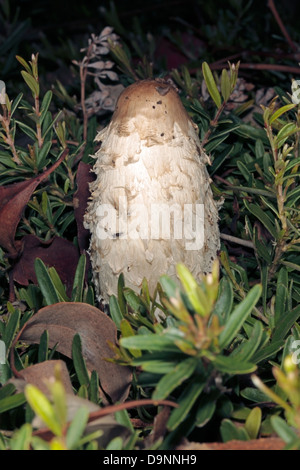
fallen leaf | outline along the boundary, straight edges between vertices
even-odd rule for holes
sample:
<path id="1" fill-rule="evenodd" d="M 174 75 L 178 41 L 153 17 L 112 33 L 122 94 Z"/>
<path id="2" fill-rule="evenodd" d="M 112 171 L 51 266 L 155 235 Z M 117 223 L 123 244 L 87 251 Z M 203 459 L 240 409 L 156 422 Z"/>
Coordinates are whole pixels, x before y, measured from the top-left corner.
<path id="1" fill-rule="evenodd" d="M 66 288 L 67 295 L 71 295 L 75 273 L 79 257 L 79 252 L 76 246 L 69 241 L 57 236 L 48 242 L 44 242 L 34 235 L 26 235 L 23 239 L 23 247 L 21 256 L 16 262 L 12 271 L 12 279 L 21 285 L 26 286 L 31 282 L 37 285 L 37 280 L 35 272 L 34 263 L 36 258 L 40 258 L 47 267 L 54 267 Z"/>
<path id="2" fill-rule="evenodd" d="M 194 442 L 189 442 L 179 446 L 174 450 L 180 451 L 221 450 L 281 450 L 285 447 L 285 443 L 282 439 L 275 437 L 271 437 L 269 438 L 260 438 L 255 440 L 251 440 L 245 441 L 235 440 L 229 441 L 225 443 L 213 442 L 202 443 Z"/>
<path id="3" fill-rule="evenodd" d="M 46 329 L 49 334 L 49 347 L 53 347 L 57 344 L 57 351 L 71 358 L 72 344 L 74 336 L 77 332 L 80 336 L 82 345 L 82 353 L 90 372 L 93 370 L 97 371 L 100 381 L 101 387 L 104 391 L 103 398 L 105 401 L 105 394 L 109 395 L 113 403 L 117 401 L 123 401 L 127 398 L 132 378 L 132 373 L 131 368 L 108 362 L 105 358 L 113 358 L 113 353 L 106 341 L 116 344 L 117 340 L 117 330 L 113 321 L 104 313 L 95 307 L 88 304 L 76 302 L 64 302 L 47 306 L 41 309 L 29 319 L 14 341 L 20 340 L 29 343 L 39 343 L 41 335 Z"/>
<path id="4" fill-rule="evenodd" d="M 18 392 L 23 392 L 26 385 L 30 383 L 40 389 L 45 395 L 49 395 L 49 389 L 47 385 L 48 381 L 55 377 L 55 370 L 59 365 L 60 369 L 60 379 L 64 387 L 67 394 L 73 394 L 73 390 L 69 375 L 66 364 L 61 360 L 49 360 L 29 366 L 22 370 L 18 371 L 18 378 L 9 379 L 15 385 Z"/>
<path id="5" fill-rule="evenodd" d="M 58 160 L 50 167 L 41 174 L 31 179 L 5 186 L 0 186 L 0 245 L 7 253 L 9 257 L 13 259 L 17 257 L 19 253 L 20 245 L 15 243 L 15 236 L 16 230 L 24 209 L 36 187 L 54 171 L 60 164 L 68 153 L 68 149 L 66 149 Z"/>

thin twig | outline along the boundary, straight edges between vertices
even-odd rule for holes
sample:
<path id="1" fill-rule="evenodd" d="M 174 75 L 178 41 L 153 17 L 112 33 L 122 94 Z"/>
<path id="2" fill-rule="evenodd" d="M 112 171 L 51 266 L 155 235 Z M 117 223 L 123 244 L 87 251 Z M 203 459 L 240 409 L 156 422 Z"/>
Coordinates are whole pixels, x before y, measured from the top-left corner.
<path id="1" fill-rule="evenodd" d="M 227 241 L 237 244 L 253 249 L 255 249 L 253 242 L 235 237 L 228 234 L 221 233 L 219 237 Z"/>
<path id="2" fill-rule="evenodd" d="M 284 25 L 276 8 L 273 0 L 268 0 L 268 6 L 272 12 L 277 23 L 282 33 L 283 34 L 292 50 L 293 50 L 298 53 L 298 48 L 293 41 L 290 36 Z"/>

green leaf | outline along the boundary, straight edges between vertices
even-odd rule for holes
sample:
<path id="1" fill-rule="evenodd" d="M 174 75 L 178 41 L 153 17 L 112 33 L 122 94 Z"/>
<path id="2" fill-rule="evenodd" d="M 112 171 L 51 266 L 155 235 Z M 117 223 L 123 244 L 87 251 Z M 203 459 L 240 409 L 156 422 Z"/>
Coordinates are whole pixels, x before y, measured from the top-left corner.
<path id="1" fill-rule="evenodd" d="M 30 446 L 32 437 L 32 428 L 30 424 L 26 423 L 19 429 L 13 433 L 13 436 L 10 441 L 10 449 L 14 451 L 15 450 L 30 450 Z"/>
<path id="2" fill-rule="evenodd" d="M 73 339 L 72 346 L 72 357 L 75 369 L 80 385 L 84 385 L 88 386 L 90 382 L 88 373 L 85 361 L 82 354 L 82 350 L 81 339 L 79 334 L 75 334 Z"/>
<path id="3" fill-rule="evenodd" d="M 15 121 L 23 132 L 27 135 L 34 141 L 38 140 L 37 139 L 37 135 L 35 131 L 30 127 L 26 124 L 20 121 L 17 120 Z"/>
<path id="4" fill-rule="evenodd" d="M 219 344 L 221 348 L 225 348 L 229 345 L 241 328 L 243 324 L 252 311 L 261 295 L 262 289 L 262 285 L 256 285 L 251 289 L 247 295 L 234 310 L 229 317 L 224 328 L 219 337 Z"/>
<path id="5" fill-rule="evenodd" d="M 281 317 L 277 324 L 272 338 L 272 342 L 274 342 L 285 338 L 285 337 L 296 321 L 299 319 L 300 315 L 300 305 L 299 305 L 292 310 L 281 315 Z"/>
<path id="6" fill-rule="evenodd" d="M 257 349 L 259 350 L 252 356 L 252 361 L 256 363 L 256 364 L 273 356 L 282 348 L 284 344 L 284 340 L 277 340 L 273 337 L 272 342 L 267 345 L 261 349 Z"/>
<path id="7" fill-rule="evenodd" d="M 221 97 L 216 84 L 212 73 L 206 61 L 202 65 L 202 70 L 207 89 L 211 97 L 215 103 L 218 109 L 220 108 L 221 104 Z"/>
<path id="8" fill-rule="evenodd" d="M 40 340 L 38 352 L 38 362 L 43 362 L 47 360 L 48 360 L 48 356 L 49 340 L 49 334 L 47 330 L 45 330 L 42 334 L 40 338 Z"/>
<path id="9" fill-rule="evenodd" d="M 277 237 L 277 231 L 272 220 L 270 218 L 258 205 L 254 204 L 250 204 L 245 200 L 244 199 L 244 203 L 247 209 L 257 218 L 258 218 L 265 227 L 270 233 L 273 237 L 275 240 Z"/>
<path id="10" fill-rule="evenodd" d="M 28 73 L 29 74 L 33 73 L 32 72 L 30 65 L 25 61 L 25 59 L 18 55 L 16 55 L 16 58 L 18 61 L 25 69 Z"/>
<path id="11" fill-rule="evenodd" d="M 275 324 L 276 326 L 281 317 L 286 315 L 286 309 L 288 297 L 288 273 L 286 268 L 282 267 L 278 274 L 276 290 L 275 305 Z"/>
<path id="12" fill-rule="evenodd" d="M 41 114 L 40 123 L 42 124 L 43 121 L 49 108 L 52 98 L 53 94 L 51 90 L 49 90 L 45 93 L 41 106 Z"/>
<path id="13" fill-rule="evenodd" d="M 0 401 L 4 398 L 5 398 L 12 395 L 15 392 L 16 388 L 12 383 L 9 383 L 0 388 Z"/>
<path id="14" fill-rule="evenodd" d="M 284 420 L 278 416 L 272 416 L 271 419 L 271 424 L 275 432 L 288 444 L 293 443 L 298 437 L 294 430 L 287 424 L 285 420 Z"/>
<path id="15" fill-rule="evenodd" d="M 41 259 L 36 258 L 34 263 L 37 280 L 40 288 L 45 300 L 47 306 L 49 305 L 61 302 L 52 280 L 49 274 L 45 265 Z"/>
<path id="16" fill-rule="evenodd" d="M 24 80 L 30 89 L 32 93 L 34 98 L 38 97 L 39 95 L 39 85 L 37 81 L 31 74 L 26 71 L 21 71 L 21 74 Z"/>
<path id="17" fill-rule="evenodd" d="M 209 422 L 213 415 L 216 409 L 216 401 L 209 397 L 204 397 L 203 401 L 201 396 L 198 408 L 196 413 L 195 422 L 196 426 L 200 428 L 204 426 Z"/>
<path id="18" fill-rule="evenodd" d="M 109 299 L 109 309 L 111 317 L 114 322 L 119 330 L 120 330 L 120 324 L 124 317 L 123 316 L 117 299 L 113 294 Z"/>
<path id="19" fill-rule="evenodd" d="M 26 401 L 25 395 L 23 393 L 19 393 L 14 395 L 6 397 L 0 400 L 0 414 L 23 405 Z"/>
<path id="20" fill-rule="evenodd" d="M 270 402 L 270 397 L 258 389 L 250 387 L 246 387 L 245 389 L 241 390 L 240 395 L 244 398 L 250 401 L 257 403 L 262 403 L 266 402 L 266 403 Z"/>
<path id="21" fill-rule="evenodd" d="M 198 361 L 196 358 L 188 358 L 180 363 L 173 369 L 168 372 L 158 383 L 156 388 L 152 396 L 153 400 L 163 399 L 169 396 L 171 392 L 192 375 L 197 367 Z"/>
<path id="22" fill-rule="evenodd" d="M 127 309 L 125 297 L 123 291 L 123 290 L 125 286 L 124 275 L 125 274 L 121 273 L 118 279 L 118 284 L 117 288 L 118 294 L 118 301 L 122 314 L 123 315 L 125 315 L 127 313 Z"/>
<path id="23" fill-rule="evenodd" d="M 224 101 L 227 101 L 229 98 L 231 94 L 231 86 L 229 77 L 228 73 L 226 69 L 224 69 L 222 70 L 221 79 L 221 91 Z"/>
<path id="24" fill-rule="evenodd" d="M 295 108 L 296 104 L 288 104 L 284 106 L 283 106 L 275 111 L 272 115 L 269 122 L 271 124 L 283 114 L 292 109 Z"/>
<path id="25" fill-rule="evenodd" d="M 11 119 L 19 104 L 23 97 L 23 94 L 21 93 L 19 93 L 17 97 L 15 99 L 12 104 L 11 111 Z"/>
<path id="26" fill-rule="evenodd" d="M 217 315 L 219 319 L 220 326 L 223 326 L 226 322 L 229 316 L 232 309 L 233 299 L 233 294 L 232 285 L 227 278 L 223 277 L 220 281 L 217 301 L 216 302 L 213 310 L 212 315 Z"/>
<path id="27" fill-rule="evenodd" d="M 217 356 L 212 362 L 217 370 L 222 371 L 220 372 L 227 373 L 232 375 L 241 374 L 247 374 L 252 372 L 256 370 L 256 365 L 252 363 L 240 361 L 239 358 L 233 358 L 230 356 Z"/>
<path id="28" fill-rule="evenodd" d="M 14 312 L 10 314 L 8 321 L 5 327 L 4 333 L 2 337 L 7 349 L 10 348 L 11 344 L 16 333 L 19 327 L 19 325 L 21 314 L 19 310 L 15 310 Z"/>
<path id="29" fill-rule="evenodd" d="M 193 381 L 188 384 L 180 396 L 178 400 L 178 408 L 173 410 L 167 423 L 167 428 L 171 431 L 175 429 L 187 416 L 199 396 L 202 392 L 207 381 L 202 379 L 204 378 L 196 377 Z"/>
<path id="30" fill-rule="evenodd" d="M 66 293 L 66 289 L 61 280 L 55 268 L 54 267 L 50 267 L 48 271 L 49 275 L 51 279 L 55 289 L 60 299 L 60 301 L 64 302 L 68 302 L 70 300 L 69 299 Z"/>
<path id="31" fill-rule="evenodd" d="M 174 351 L 178 352 L 178 347 L 174 344 L 174 340 L 164 335 L 152 334 L 147 335 L 137 335 L 125 338 L 121 338 L 120 343 L 122 346 L 128 349 L 134 349 L 152 351 Z"/>
<path id="32" fill-rule="evenodd" d="M 233 350 L 232 354 L 229 356 L 232 358 L 238 356 L 239 360 L 242 361 L 246 360 L 250 360 L 252 356 L 253 356 L 260 345 L 263 334 L 263 327 L 261 321 L 256 321 L 252 330 L 251 335 L 249 339 L 241 343 L 237 348 Z"/>
<path id="33" fill-rule="evenodd" d="M 245 429 L 249 435 L 250 439 L 257 439 L 261 425 L 262 416 L 262 412 L 260 408 L 256 407 L 251 410 L 245 422 Z"/>
<path id="34" fill-rule="evenodd" d="M 117 422 L 123 426 L 128 428 L 133 434 L 134 432 L 134 427 L 132 423 L 129 415 L 127 410 L 121 410 L 115 413 L 115 418 Z"/>
<path id="35" fill-rule="evenodd" d="M 66 439 L 67 449 L 71 450 L 76 448 L 83 434 L 88 421 L 89 411 L 87 407 L 81 406 L 76 412 L 74 417 L 71 422 L 67 432 Z"/>
<path id="36" fill-rule="evenodd" d="M 127 338 L 135 337 L 135 334 L 133 329 L 131 325 L 128 320 L 124 319 L 122 319 L 120 323 L 121 336 L 124 340 Z M 136 358 L 141 356 L 141 353 L 140 349 L 136 348 L 128 348 L 131 354 Z"/>
<path id="37" fill-rule="evenodd" d="M 25 385 L 25 395 L 28 402 L 31 407 L 36 415 L 40 417 L 51 431 L 57 436 L 62 436 L 62 430 L 59 423 L 56 418 L 53 406 L 45 395 L 35 386 L 31 384 Z"/>
<path id="38" fill-rule="evenodd" d="M 224 419 L 221 424 L 220 429 L 221 436 L 223 442 L 227 442 L 233 440 L 238 440 L 245 441 L 249 440 L 249 437 L 247 431 L 243 428 L 238 428 L 233 422 L 228 419 Z"/>
<path id="39" fill-rule="evenodd" d="M 83 296 L 83 291 L 85 278 L 86 266 L 86 258 L 84 254 L 82 254 L 79 259 L 74 278 L 72 293 L 72 301 L 77 302 L 82 302 Z"/>

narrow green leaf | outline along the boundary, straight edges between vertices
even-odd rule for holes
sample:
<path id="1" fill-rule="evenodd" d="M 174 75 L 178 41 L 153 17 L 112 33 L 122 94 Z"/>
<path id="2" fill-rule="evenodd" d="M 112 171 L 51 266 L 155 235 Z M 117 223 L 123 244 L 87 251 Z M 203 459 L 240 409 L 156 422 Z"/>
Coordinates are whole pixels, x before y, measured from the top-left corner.
<path id="1" fill-rule="evenodd" d="M 37 139 L 37 135 L 35 131 L 30 127 L 26 124 L 20 121 L 17 120 L 15 121 L 23 132 L 27 135 L 34 141 L 38 140 Z"/>
<path id="2" fill-rule="evenodd" d="M 256 364 L 273 356 L 284 346 L 284 341 L 283 339 L 279 340 L 273 337 L 272 342 L 260 349 L 258 349 L 254 355 L 252 357 L 252 361 L 256 363 Z M 278 327 L 277 327 L 275 331 L 277 331 Z"/>
<path id="3" fill-rule="evenodd" d="M 250 360 L 252 356 L 253 356 L 260 345 L 263 335 L 263 327 L 261 321 L 256 321 L 252 330 L 250 338 L 241 343 L 236 349 L 234 349 L 230 356 L 231 358 L 238 357 L 240 361 Z"/>
<path id="4" fill-rule="evenodd" d="M 10 441 L 10 448 L 12 451 L 17 450 L 30 450 L 30 446 L 32 437 L 32 427 L 29 423 L 25 423 L 22 427 L 13 433 L 13 436 Z"/>
<path id="5" fill-rule="evenodd" d="M 89 415 L 89 411 L 87 407 L 81 406 L 76 412 L 74 417 L 71 422 L 67 432 L 66 438 L 66 442 L 68 450 L 76 449 L 78 443 L 84 432 L 88 419 Z"/>
<path id="6" fill-rule="evenodd" d="M 43 121 L 49 108 L 52 98 L 53 94 L 51 90 L 49 90 L 45 93 L 41 106 L 41 116 L 40 123 L 42 124 Z"/>
<path id="7" fill-rule="evenodd" d="M 295 108 L 296 104 L 288 104 L 286 105 L 281 107 L 274 112 L 271 117 L 269 123 L 270 121 L 270 125 L 271 124 L 283 114 L 292 109 Z"/>
<path id="8" fill-rule="evenodd" d="M 222 349 L 228 346 L 234 338 L 241 328 L 243 324 L 252 311 L 258 300 L 261 295 L 262 289 L 261 285 L 256 285 L 251 289 L 247 295 L 234 310 L 231 314 L 224 328 L 219 337 L 219 344 Z"/>
<path id="9" fill-rule="evenodd" d="M 39 85 L 35 78 L 29 73 L 26 71 L 21 71 L 21 74 L 24 80 L 30 89 L 32 93 L 34 98 L 39 96 Z"/>
<path id="10" fill-rule="evenodd" d="M 132 423 L 129 415 L 127 410 L 121 410 L 115 413 L 115 418 L 117 422 L 123 426 L 128 428 L 133 434 L 134 432 L 134 427 Z"/>
<path id="11" fill-rule="evenodd" d="M 245 200 L 244 199 L 244 203 L 246 207 L 254 216 L 258 218 L 273 237 L 275 240 L 277 237 L 277 231 L 272 220 L 270 218 L 258 205 L 254 204 L 250 204 Z"/>
<path id="12" fill-rule="evenodd" d="M 45 300 L 47 306 L 61 301 L 50 276 L 45 265 L 41 259 L 36 258 L 34 263 L 35 267 L 35 271 L 37 278 L 38 283 Z"/>
<path id="13" fill-rule="evenodd" d="M 229 316 L 232 309 L 233 299 L 233 294 L 232 285 L 227 278 L 223 277 L 220 281 L 217 301 L 216 302 L 211 316 L 216 315 L 218 316 L 220 325 L 223 326 L 226 322 Z"/>
<path id="14" fill-rule="evenodd" d="M 256 365 L 245 361 L 240 361 L 239 358 L 233 358 L 230 356 L 217 356 L 212 362 L 217 370 L 222 371 L 220 372 L 227 373 L 232 375 L 243 374 L 247 374 L 256 371 Z"/>
<path id="15" fill-rule="evenodd" d="M 62 436 L 62 430 L 55 416 L 54 408 L 46 396 L 35 386 L 31 384 L 27 384 L 25 388 L 25 395 L 28 402 L 31 407 L 37 416 L 39 416 L 53 433 L 57 436 Z"/>
<path id="16" fill-rule="evenodd" d="M 197 377 L 185 387 L 184 391 L 183 391 L 178 400 L 179 407 L 173 410 L 167 423 L 167 428 L 171 431 L 175 429 L 187 416 L 193 406 L 205 387 L 206 381 L 203 380 L 203 378 Z"/>
<path id="17" fill-rule="evenodd" d="M 134 349 L 152 351 L 174 351 L 178 352 L 178 348 L 174 343 L 173 339 L 167 337 L 162 335 L 152 334 L 147 335 L 137 335 L 126 338 L 121 338 L 120 343 L 124 348 L 130 349 Z"/>
<path id="18" fill-rule="evenodd" d="M 18 61 L 25 69 L 28 73 L 29 74 L 33 73 L 32 72 L 30 65 L 25 61 L 25 59 L 18 55 L 16 55 L 16 58 Z"/>
<path id="19" fill-rule="evenodd" d="M 21 314 L 19 310 L 15 310 L 14 312 L 10 314 L 8 321 L 5 327 L 4 333 L 2 337 L 3 342 L 4 341 L 7 350 L 10 348 L 11 344 L 16 333 L 19 327 L 20 317 L 21 319 Z"/>
<path id="20" fill-rule="evenodd" d="M 188 358 L 180 363 L 173 369 L 168 372 L 158 383 L 156 388 L 152 396 L 153 399 L 163 399 L 169 396 L 172 391 L 176 388 L 183 382 L 189 378 L 194 372 L 197 366 L 198 360 L 195 358 Z"/>
<path id="21" fill-rule="evenodd" d="M 287 424 L 285 420 L 284 420 L 278 416 L 272 416 L 271 419 L 271 423 L 274 430 L 287 444 L 294 442 L 298 437 L 294 430 Z"/>
<path id="22" fill-rule="evenodd" d="M 216 84 L 212 73 L 206 61 L 202 65 L 202 70 L 207 89 L 211 97 L 215 103 L 218 109 L 221 105 L 221 97 Z"/>
<path id="23" fill-rule="evenodd" d="M 6 397 L 1 400 L 0 401 L 0 414 L 23 405 L 26 401 L 25 395 L 23 393 L 19 393 L 14 395 Z"/>
<path id="24" fill-rule="evenodd" d="M 88 386 L 90 381 L 85 361 L 82 354 L 82 350 L 81 339 L 79 334 L 75 334 L 73 339 L 72 346 L 72 357 L 75 369 L 80 385 L 84 385 Z"/>
<path id="25" fill-rule="evenodd" d="M 23 97 L 23 93 L 19 93 L 17 97 L 14 100 L 12 104 L 11 111 L 11 118 L 18 107 L 19 104 Z"/>
<path id="26" fill-rule="evenodd" d="M 83 296 L 83 291 L 85 278 L 86 266 L 86 258 L 84 254 L 82 254 L 79 259 L 74 278 L 72 294 L 72 301 L 77 302 L 82 302 Z"/>
<path id="27" fill-rule="evenodd" d="M 125 274 L 121 273 L 118 279 L 118 284 L 117 288 L 118 294 L 118 302 L 123 316 L 124 315 L 125 315 L 127 311 L 125 296 L 124 295 L 123 290 L 125 286 L 124 275 Z"/>
<path id="28" fill-rule="evenodd" d="M 64 302 L 68 302 L 70 300 L 69 299 L 66 293 L 66 289 L 59 276 L 55 268 L 54 267 L 50 267 L 48 271 L 50 277 L 58 295 L 60 299 L 60 301 Z"/>
<path id="29" fill-rule="evenodd" d="M 42 334 L 40 338 L 40 340 L 38 352 L 38 362 L 43 362 L 47 360 L 48 360 L 48 356 L 49 340 L 49 334 L 47 330 L 45 330 Z"/>
<path id="30" fill-rule="evenodd" d="M 228 73 L 226 69 L 224 69 L 222 70 L 221 79 L 221 91 L 224 101 L 227 101 L 229 98 L 231 94 L 231 88 L 230 81 Z"/>
<path id="31" fill-rule="evenodd" d="M 111 295 L 109 301 L 109 309 L 111 317 L 114 322 L 119 330 L 120 330 L 120 324 L 124 317 L 123 317 L 117 298 L 113 295 Z"/>
<path id="32" fill-rule="evenodd" d="M 282 267 L 278 274 L 276 290 L 275 305 L 275 324 L 276 326 L 281 317 L 286 315 L 286 311 L 288 296 L 288 273 L 286 268 Z"/>
<path id="33" fill-rule="evenodd" d="M 279 340 L 283 340 L 296 321 L 299 319 L 300 315 L 300 305 L 299 305 L 292 310 L 281 315 L 281 317 L 277 324 L 272 338 L 272 342 L 275 342 Z"/>

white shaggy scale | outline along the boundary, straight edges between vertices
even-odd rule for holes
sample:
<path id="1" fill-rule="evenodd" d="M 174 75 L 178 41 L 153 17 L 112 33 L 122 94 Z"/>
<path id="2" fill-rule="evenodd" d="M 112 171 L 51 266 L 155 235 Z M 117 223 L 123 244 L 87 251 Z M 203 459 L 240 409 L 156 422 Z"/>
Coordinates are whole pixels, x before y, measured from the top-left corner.
<path id="1" fill-rule="evenodd" d="M 162 80 L 145 80 L 135 83 L 122 92 L 110 124 L 98 134 L 97 140 L 101 141 L 101 147 L 95 156 L 96 160 L 94 168 L 97 178 L 91 185 L 91 197 L 85 217 L 85 225 L 91 232 L 90 254 L 96 291 L 99 298 L 107 302 L 110 295 L 117 293 L 118 276 L 123 272 L 127 286 L 139 292 L 144 276 L 148 281 L 152 294 L 161 274 L 167 274 L 176 279 L 176 264 L 180 262 L 185 264 L 196 277 L 210 270 L 219 247 L 218 210 L 212 196 L 206 165 L 208 158 L 201 148 L 196 129 L 185 110 L 174 88 Z M 196 204 L 203 204 L 204 212 L 203 246 L 199 246 L 200 230 L 196 231 Z"/>

